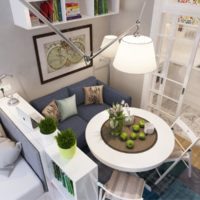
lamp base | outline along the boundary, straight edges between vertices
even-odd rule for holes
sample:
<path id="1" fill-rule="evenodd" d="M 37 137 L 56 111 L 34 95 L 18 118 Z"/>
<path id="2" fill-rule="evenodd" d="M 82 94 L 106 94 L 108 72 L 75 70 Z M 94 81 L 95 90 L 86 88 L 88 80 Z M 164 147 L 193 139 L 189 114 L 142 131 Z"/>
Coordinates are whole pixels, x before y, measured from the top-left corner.
<path id="1" fill-rule="evenodd" d="M 15 105 L 19 103 L 19 100 L 17 98 L 13 97 L 11 97 L 8 102 L 8 105 Z"/>

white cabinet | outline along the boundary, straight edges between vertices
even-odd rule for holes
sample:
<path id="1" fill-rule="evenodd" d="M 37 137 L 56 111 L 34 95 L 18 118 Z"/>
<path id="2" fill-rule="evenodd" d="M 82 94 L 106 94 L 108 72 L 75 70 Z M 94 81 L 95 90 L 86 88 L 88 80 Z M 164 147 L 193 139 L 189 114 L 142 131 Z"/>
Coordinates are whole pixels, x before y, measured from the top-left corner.
<path id="1" fill-rule="evenodd" d="M 57 146 L 55 143 L 44 149 L 47 155 L 48 165 L 51 177 L 49 178 L 54 186 L 59 190 L 63 197 L 67 200 L 93 200 L 97 199 L 98 195 L 97 190 L 97 180 L 98 174 L 97 169 L 97 165 L 88 158 L 81 150 L 77 148 L 75 155 L 69 160 L 64 159 L 59 155 Z"/>
<path id="2" fill-rule="evenodd" d="M 40 133 L 39 128 L 33 129 L 27 126 L 19 117 L 16 107 L 18 107 L 26 113 L 37 121 L 40 117 L 40 120 L 42 117 L 29 103 L 17 94 L 13 95 L 20 101 L 17 105 L 10 106 L 6 103 L 9 101 L 7 97 L 0 99 L 0 107 L 3 111 L 12 121 L 16 126 L 37 149 L 40 153 L 45 175 L 49 189 L 50 199 L 67 200 L 97 200 L 98 198 L 97 182 L 98 178 L 98 171 L 97 164 L 94 162 L 77 147 L 77 150 L 73 158 L 68 160 L 61 157 L 59 153 L 57 145 L 54 139 L 51 144 L 45 145 L 43 141 Z M 57 180 L 54 165 L 56 165 L 59 170 L 67 180 L 67 185 L 63 185 L 63 181 Z M 69 189 L 70 186 L 73 189 Z"/>
<path id="3" fill-rule="evenodd" d="M 60 4 L 61 8 L 60 10 L 62 14 L 62 21 L 56 22 L 54 22 L 54 24 L 58 24 L 69 23 L 76 21 L 78 21 L 90 19 L 94 18 L 99 17 L 117 14 L 119 13 L 119 10 L 120 0 L 107 0 L 107 4 L 108 10 L 107 14 L 95 15 L 95 0 L 80 0 L 80 10 L 81 18 L 69 20 L 66 19 L 66 11 L 65 7 L 66 0 L 60 0 Z M 33 24 L 33 22 L 31 19 L 29 9 L 23 5 L 20 1 L 21 0 L 10 0 L 10 3 L 13 16 L 14 24 L 25 29 L 32 29 L 44 27 L 46 25 L 40 24 Z M 26 0 L 32 4 L 38 9 L 41 2 L 45 2 L 45 0 Z"/>

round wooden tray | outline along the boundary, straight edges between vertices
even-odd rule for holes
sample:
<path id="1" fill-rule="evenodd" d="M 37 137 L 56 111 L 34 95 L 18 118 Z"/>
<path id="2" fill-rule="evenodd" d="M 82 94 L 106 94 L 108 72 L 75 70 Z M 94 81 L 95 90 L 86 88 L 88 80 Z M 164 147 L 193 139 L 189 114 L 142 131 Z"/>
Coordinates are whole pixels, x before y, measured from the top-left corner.
<path id="1" fill-rule="evenodd" d="M 111 130 L 112 130 L 109 125 L 109 120 L 108 120 L 102 125 L 101 130 L 101 136 L 103 140 L 107 145 L 116 150 L 121 152 L 128 153 L 140 153 L 145 151 L 153 147 L 157 140 L 157 132 L 155 129 L 153 134 L 147 134 L 145 138 L 145 140 L 140 140 L 139 138 L 135 140 L 134 141 L 134 146 L 132 149 L 128 149 L 126 146 L 126 142 L 122 141 L 119 136 L 114 136 L 111 134 Z M 125 126 L 123 127 L 123 131 L 126 132 L 129 136 L 132 131 L 132 125 L 130 126 Z M 137 124 L 140 122 L 138 121 L 142 119 L 146 122 L 148 122 L 148 121 L 140 117 L 134 116 L 134 123 L 132 124 Z M 138 133 L 141 131 L 144 131 L 144 128 L 140 128 L 140 129 Z"/>

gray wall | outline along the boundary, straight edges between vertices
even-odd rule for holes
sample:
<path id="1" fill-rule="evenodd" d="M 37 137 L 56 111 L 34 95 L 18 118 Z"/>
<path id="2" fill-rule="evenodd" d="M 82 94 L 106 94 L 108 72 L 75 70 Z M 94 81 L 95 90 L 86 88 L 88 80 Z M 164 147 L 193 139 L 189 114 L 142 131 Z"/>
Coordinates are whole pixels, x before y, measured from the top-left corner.
<path id="1" fill-rule="evenodd" d="M 32 37 L 33 35 L 37 35 L 43 33 L 51 32 L 48 28 L 44 28 L 35 30 L 25 30 L 14 25 L 11 12 L 10 5 L 8 0 L 1 0 L 0 7 L 0 11 L 1 15 L 0 20 L 0 74 L 5 73 L 9 73 L 14 75 L 12 81 L 13 89 L 18 92 L 28 100 L 30 100 L 46 94 L 59 88 L 85 78 L 91 75 L 96 75 L 100 80 L 106 81 L 107 75 L 107 71 L 105 67 L 105 63 L 100 59 L 98 58 L 94 61 L 95 65 L 95 68 L 90 68 L 56 80 L 41 86 L 39 76 L 36 60 Z M 95 51 L 100 46 L 103 36 L 109 33 L 119 34 L 135 22 L 139 13 L 143 0 L 121 0 L 121 7 L 120 14 L 112 17 L 103 17 L 85 21 L 70 23 L 65 25 L 59 26 L 60 29 L 64 29 L 90 23 L 93 25 L 93 44 Z M 126 93 L 132 95 L 134 99 L 134 105 L 139 105 L 142 85 L 142 76 L 123 75 L 114 71 L 111 77 L 112 86 L 122 90 Z M 142 21 L 142 33 L 149 34 L 151 21 L 151 15 L 153 4 L 153 0 L 148 0 L 144 17 Z M 120 82 L 118 80 L 120 76 Z"/>

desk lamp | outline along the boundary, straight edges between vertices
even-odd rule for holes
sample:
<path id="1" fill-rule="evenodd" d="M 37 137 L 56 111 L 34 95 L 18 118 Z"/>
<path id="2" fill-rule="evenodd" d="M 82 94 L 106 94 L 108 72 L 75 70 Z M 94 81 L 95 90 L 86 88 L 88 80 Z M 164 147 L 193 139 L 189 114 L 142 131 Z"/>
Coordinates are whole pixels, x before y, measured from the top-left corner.
<path id="1" fill-rule="evenodd" d="M 8 77 L 13 77 L 13 75 L 9 74 L 4 74 L 0 75 L 0 89 L 3 95 L 3 97 L 5 97 L 9 98 L 8 103 L 8 105 L 15 105 L 20 102 L 19 101 L 19 100 L 11 95 L 5 95 L 5 89 L 3 85 L 2 84 L 3 81 L 2 80 Z"/>

